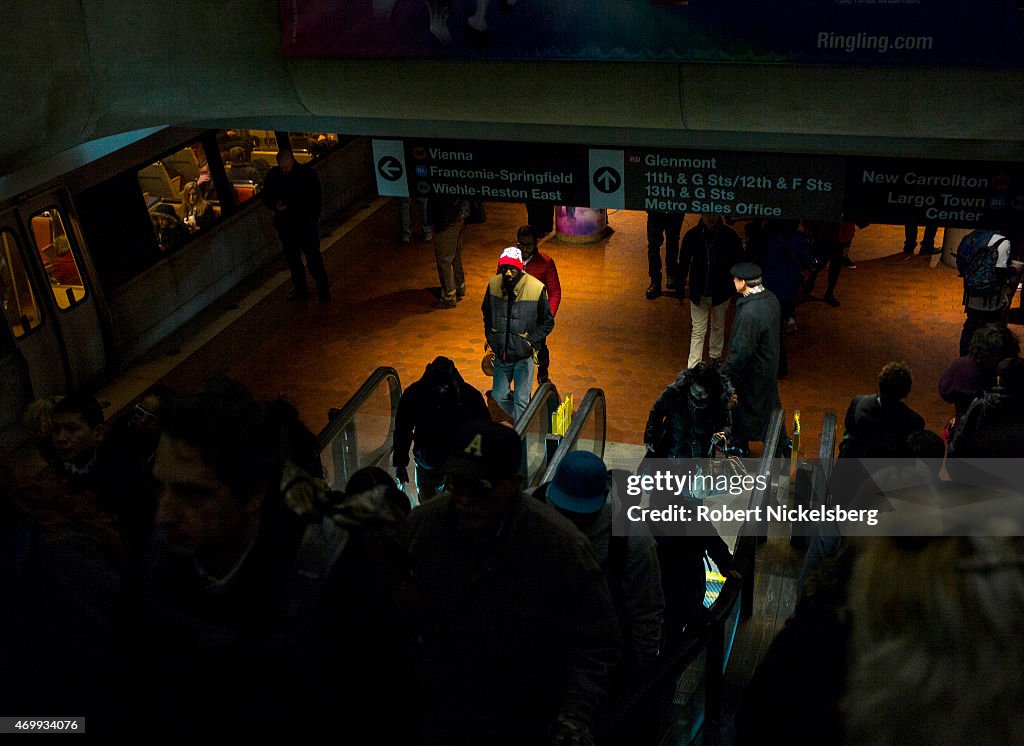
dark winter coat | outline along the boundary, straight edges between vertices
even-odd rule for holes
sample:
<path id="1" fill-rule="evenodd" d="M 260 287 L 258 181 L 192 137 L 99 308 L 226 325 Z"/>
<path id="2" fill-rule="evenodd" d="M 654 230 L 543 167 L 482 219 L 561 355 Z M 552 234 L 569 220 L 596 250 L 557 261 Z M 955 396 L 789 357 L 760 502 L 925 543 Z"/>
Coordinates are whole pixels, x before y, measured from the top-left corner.
<path id="1" fill-rule="evenodd" d="M 948 455 L 952 458 L 1010 458 L 1019 459 L 1024 457 L 1024 400 L 1002 387 L 996 387 L 990 392 L 978 398 L 967 410 L 949 446 Z"/>
<path id="2" fill-rule="evenodd" d="M 485 540 L 460 526 L 451 494 L 443 494 L 411 512 L 410 564 L 422 600 L 425 709 L 426 744 L 540 744 L 549 742 L 551 727 L 560 713 L 590 726 L 606 703 L 610 670 L 621 651 L 621 639 L 607 583 L 588 540 L 554 509 L 527 495 L 516 496 L 497 534 Z"/>
<path id="3" fill-rule="evenodd" d="M 742 243 L 735 231 L 721 223 L 713 230 L 708 230 L 702 222 L 685 233 L 682 240 L 680 255 L 680 276 L 685 276 L 689 270 L 689 287 L 688 296 L 692 302 L 699 304 L 703 296 L 711 296 L 712 305 L 718 305 L 731 299 L 736 292 L 730 269 L 742 260 Z"/>
<path id="4" fill-rule="evenodd" d="M 804 234 L 796 230 L 785 236 L 777 232 L 766 231 L 760 234 L 757 239 L 748 246 L 748 258 L 763 268 L 763 285 L 782 301 L 796 300 L 801 284 L 801 270 L 810 266 L 813 258 L 809 242 Z"/>
<path id="5" fill-rule="evenodd" d="M 688 402 L 691 380 L 690 371 L 682 371 L 674 382 L 664 390 L 650 411 L 644 435 L 644 443 L 654 456 L 660 458 L 705 458 L 710 450 L 712 436 L 717 432 L 730 433 L 732 426 L 731 397 L 734 392 L 729 379 L 723 378 L 721 394 L 704 410 L 692 411 Z"/>
<path id="6" fill-rule="evenodd" d="M 883 404 L 877 395 L 856 396 L 851 402 L 845 418 L 845 434 L 840 449 L 841 456 L 852 458 L 896 458 L 903 457 L 907 436 L 924 429 L 925 423 L 923 418 L 902 401 Z"/>
<path id="7" fill-rule="evenodd" d="M 403 393 L 398 405 L 395 424 L 393 464 L 396 468 L 408 467 L 410 445 L 414 445 L 415 462 L 430 469 L 442 466 L 453 438 L 463 423 L 490 418 L 487 406 L 480 392 L 465 381 L 447 358 L 442 358 L 443 362 L 433 361 L 419 380 L 409 385 Z"/>
<path id="8" fill-rule="evenodd" d="M 735 388 L 738 400 L 733 412 L 733 434 L 736 439 L 760 441 L 764 439 L 772 413 L 781 406 L 777 380 L 780 345 L 780 308 L 777 298 L 768 290 L 742 296 L 738 301 L 726 359 L 722 371 L 730 380 Z"/>
<path id="9" fill-rule="evenodd" d="M 315 231 L 319 220 L 322 204 L 321 186 L 316 172 L 310 167 L 296 162 L 288 175 L 283 173 L 278 165 L 272 168 L 267 175 L 260 193 L 260 197 L 266 206 L 274 212 L 274 223 L 280 235 L 298 235 Z M 280 201 L 286 205 L 286 210 L 275 211 L 275 205 Z"/>

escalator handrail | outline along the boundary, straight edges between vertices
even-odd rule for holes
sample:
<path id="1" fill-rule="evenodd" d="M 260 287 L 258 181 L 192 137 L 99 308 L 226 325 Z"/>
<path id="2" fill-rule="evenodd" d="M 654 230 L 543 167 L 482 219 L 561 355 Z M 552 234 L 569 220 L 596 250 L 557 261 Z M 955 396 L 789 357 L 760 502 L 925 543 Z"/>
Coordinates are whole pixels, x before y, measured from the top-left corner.
<path id="1" fill-rule="evenodd" d="M 562 438 L 550 461 L 540 484 L 551 481 L 562 459 L 566 454 L 570 452 L 579 438 L 584 426 L 594 411 L 596 402 L 601 401 L 602 432 L 605 436 L 601 444 L 601 451 L 600 455 L 603 459 L 604 445 L 606 441 L 607 413 L 607 406 L 604 391 L 598 388 L 589 388 L 578 408 L 566 433 Z"/>
<path id="2" fill-rule="evenodd" d="M 764 484 L 763 488 L 756 487 L 752 490 L 748 508 L 754 508 L 764 506 L 768 495 L 771 491 L 771 482 L 772 466 L 776 456 L 779 440 L 783 432 L 784 410 L 778 409 L 773 412 L 769 421 L 763 449 L 758 466 L 757 475 L 762 475 L 767 478 L 758 482 Z M 747 528 L 748 524 L 744 523 L 743 529 Z"/>
<path id="3" fill-rule="evenodd" d="M 821 441 L 820 445 L 818 458 L 825 477 L 825 483 L 827 484 L 830 477 L 835 458 L 837 427 L 837 418 L 834 412 L 826 412 L 823 421 Z"/>
<path id="4" fill-rule="evenodd" d="M 520 418 L 515 424 L 515 429 L 521 440 L 528 430 L 528 427 L 533 421 L 537 415 L 538 411 L 543 408 L 547 417 L 546 406 L 548 398 L 553 394 L 557 396 L 557 391 L 554 386 L 549 381 L 540 386 L 533 394 L 526 408 Z M 548 420 L 547 431 L 550 432 L 550 420 Z"/>
<path id="5" fill-rule="evenodd" d="M 656 673 L 634 690 L 630 699 L 613 714 L 609 731 L 613 731 L 617 724 L 628 721 L 631 711 L 649 695 L 660 690 L 662 684 L 678 678 L 699 657 L 709 639 L 708 628 L 697 624 L 697 631 L 687 633 L 674 651 L 668 651 L 668 658 L 660 664 Z M 749 506 L 764 504 L 771 482 L 771 475 L 784 418 L 784 410 L 777 409 L 772 416 L 756 474 L 765 476 L 766 489 L 755 489 L 752 493 Z M 729 575 L 716 599 L 709 610 L 715 623 L 721 625 L 728 619 L 741 595 L 742 581 Z M 739 533 L 734 553 L 734 563 L 736 567 L 746 567 L 755 548 L 755 537 L 747 531 L 746 522 Z"/>
<path id="6" fill-rule="evenodd" d="M 381 384 L 393 379 L 396 383 L 391 389 L 393 407 L 397 405 L 397 401 L 401 396 L 402 391 L 399 375 L 393 367 L 387 366 L 381 366 L 375 370 L 349 399 L 336 416 L 331 419 L 318 435 L 318 446 L 321 452 L 328 447 L 335 438 L 349 426 L 360 409 Z M 393 439 L 394 429 L 393 421 L 389 435 L 389 441 Z"/>

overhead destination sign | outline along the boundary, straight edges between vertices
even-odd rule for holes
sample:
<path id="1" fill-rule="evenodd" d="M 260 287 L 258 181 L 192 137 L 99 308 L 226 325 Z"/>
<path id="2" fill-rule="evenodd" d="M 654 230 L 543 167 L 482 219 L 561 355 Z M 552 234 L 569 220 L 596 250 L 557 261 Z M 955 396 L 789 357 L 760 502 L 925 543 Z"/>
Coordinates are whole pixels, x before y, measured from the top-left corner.
<path id="1" fill-rule="evenodd" d="M 801 155 L 771 155 L 701 151 L 684 151 L 588 148 L 581 145 L 418 140 L 374 140 L 373 145 L 378 191 L 383 196 L 448 196 L 492 201 L 545 202 L 562 205 L 678 212 L 716 213 L 722 216 L 838 220 L 842 212 L 843 159 Z M 405 163 L 395 161 L 400 152 Z"/>
<path id="2" fill-rule="evenodd" d="M 1024 223 L 1024 164 L 919 160 L 851 158 L 847 169 L 846 214 L 853 221 L 922 225 L 932 223 L 950 227 L 999 227 Z"/>
<path id="3" fill-rule="evenodd" d="M 542 202 L 566 206 L 711 214 L 741 218 L 836 220 L 845 219 L 861 223 L 920 224 L 935 223 L 951 227 L 995 227 L 1024 224 L 1024 164 L 731 152 L 727 151 L 624 148 L 590 148 L 582 145 L 450 140 L 395 140 L 373 140 L 374 168 L 380 196 L 448 196 L 487 201 Z"/>
<path id="4" fill-rule="evenodd" d="M 833 157 L 794 155 L 756 154 L 711 151 L 625 150 L 625 208 L 666 212 L 708 213 L 744 218 L 803 218 L 815 220 L 839 220 L 842 214 L 842 196 L 844 180 L 844 159 Z"/>
<path id="5" fill-rule="evenodd" d="M 411 139 L 403 141 L 410 196 L 452 196 L 467 199 L 520 202 L 538 201 L 564 205 L 586 205 L 591 197 L 587 178 L 587 150 L 586 146 L 476 141 L 443 141 Z"/>

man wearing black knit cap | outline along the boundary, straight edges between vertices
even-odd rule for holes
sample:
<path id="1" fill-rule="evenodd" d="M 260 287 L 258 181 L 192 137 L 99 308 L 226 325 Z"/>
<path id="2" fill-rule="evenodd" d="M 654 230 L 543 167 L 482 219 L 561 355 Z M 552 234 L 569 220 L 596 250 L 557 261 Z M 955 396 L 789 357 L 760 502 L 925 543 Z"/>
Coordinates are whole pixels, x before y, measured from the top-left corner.
<path id="1" fill-rule="evenodd" d="M 762 285 L 762 269 L 756 264 L 745 262 L 733 266 L 731 270 L 736 290 L 741 296 L 737 303 L 726 359 L 722 371 L 733 383 L 738 398 L 733 414 L 732 441 L 745 451 L 748 441 L 764 441 L 772 412 L 781 406 L 777 379 L 780 349 L 780 307 L 777 298 Z"/>
<path id="2" fill-rule="evenodd" d="M 490 421 L 469 422 L 456 438 L 445 465 L 447 491 L 413 511 L 410 517 L 410 563 L 422 603 L 425 708 L 424 742 L 430 744 L 495 744 L 592 744 L 592 725 L 607 700 L 609 672 L 621 649 L 616 616 L 604 575 L 585 537 L 549 506 L 521 492 L 521 440 L 513 429 Z"/>

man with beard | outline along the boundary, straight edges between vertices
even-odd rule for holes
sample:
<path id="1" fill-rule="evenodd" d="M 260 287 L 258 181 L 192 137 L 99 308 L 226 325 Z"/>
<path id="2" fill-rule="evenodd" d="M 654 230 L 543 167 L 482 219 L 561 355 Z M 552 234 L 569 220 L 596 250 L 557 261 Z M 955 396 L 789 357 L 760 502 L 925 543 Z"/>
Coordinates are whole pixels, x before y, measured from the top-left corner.
<path id="1" fill-rule="evenodd" d="M 503 410 L 517 420 L 526 408 L 531 396 L 537 348 L 554 328 L 554 319 L 545 287 L 538 279 L 524 272 L 523 255 L 518 247 L 509 247 L 502 252 L 498 265 L 499 273 L 491 278 L 482 305 L 486 343 L 494 353 L 493 396 Z"/>
<path id="2" fill-rule="evenodd" d="M 410 444 L 413 448 L 417 492 L 421 502 L 435 496 L 443 485 L 443 474 L 441 470 L 453 437 L 463 423 L 489 418 L 488 409 L 480 392 L 462 379 L 453 361 L 440 355 L 427 366 L 423 376 L 405 389 L 398 405 L 395 425 L 393 462 L 398 481 L 404 484 L 409 481 L 408 470 Z"/>

